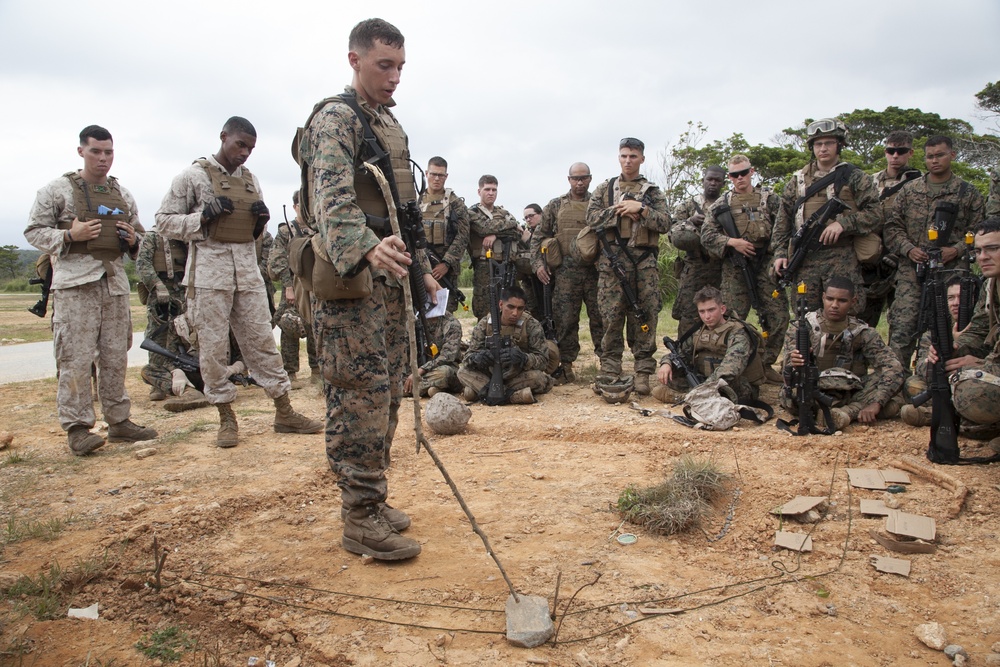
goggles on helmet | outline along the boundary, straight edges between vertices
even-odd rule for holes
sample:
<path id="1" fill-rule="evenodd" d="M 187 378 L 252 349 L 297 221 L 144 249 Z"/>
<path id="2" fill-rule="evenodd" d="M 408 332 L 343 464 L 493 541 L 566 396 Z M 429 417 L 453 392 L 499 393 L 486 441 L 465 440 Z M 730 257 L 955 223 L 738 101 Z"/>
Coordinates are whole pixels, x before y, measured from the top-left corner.
<path id="1" fill-rule="evenodd" d="M 812 137 L 818 134 L 831 133 L 837 129 L 838 123 L 836 120 L 827 118 L 818 120 L 811 123 L 807 126 L 806 131 L 808 137 Z"/>

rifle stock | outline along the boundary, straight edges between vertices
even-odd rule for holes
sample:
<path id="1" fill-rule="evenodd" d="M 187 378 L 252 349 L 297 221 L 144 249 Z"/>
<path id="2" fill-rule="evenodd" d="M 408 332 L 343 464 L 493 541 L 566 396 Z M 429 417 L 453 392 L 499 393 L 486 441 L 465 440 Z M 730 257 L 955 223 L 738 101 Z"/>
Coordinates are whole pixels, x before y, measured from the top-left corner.
<path id="1" fill-rule="evenodd" d="M 666 335 L 662 338 L 665 346 L 671 354 L 670 363 L 674 369 L 683 373 L 690 389 L 693 389 L 704 382 L 704 378 L 700 376 L 681 354 L 680 348 L 676 341 Z"/>
<path id="2" fill-rule="evenodd" d="M 595 230 L 601 248 L 601 252 L 608 261 L 613 272 L 620 284 L 627 303 L 641 330 L 645 333 L 649 331 L 649 326 L 646 315 L 639 304 L 638 299 L 629 279 L 627 272 L 620 259 L 612 250 L 610 242 L 607 238 L 608 229 L 603 228 Z M 616 238 L 620 240 L 617 228 L 613 227 L 609 229 L 615 234 Z"/>
<path id="3" fill-rule="evenodd" d="M 785 289 L 793 284 L 796 275 L 804 262 L 809 251 L 819 243 L 819 238 L 828 221 L 845 210 L 849 209 L 848 205 L 837 197 L 833 197 L 823 204 L 794 234 L 791 241 L 793 251 L 784 270 L 779 277 L 779 289 Z"/>
<path id="4" fill-rule="evenodd" d="M 833 398 L 818 389 L 819 371 L 814 354 L 811 349 L 810 326 L 806 317 L 808 313 L 808 300 L 805 282 L 799 284 L 797 289 L 798 297 L 796 303 L 796 332 L 795 341 L 796 349 L 805 359 L 804 366 L 792 366 L 792 383 L 794 387 L 797 406 L 797 428 L 795 435 L 803 435 L 816 434 L 831 435 L 834 431 L 831 409 Z M 820 429 L 816 424 L 816 414 L 822 412 L 826 422 L 826 429 Z M 795 422 L 787 423 L 779 419 L 777 426 L 782 429 L 790 431 Z"/>
<path id="5" fill-rule="evenodd" d="M 751 306 L 757 314 L 761 329 L 762 337 L 766 340 L 770 334 L 770 327 L 767 314 L 762 310 L 758 289 L 756 274 L 747 258 L 741 253 L 732 248 L 727 248 L 726 255 L 730 261 L 740 274 L 747 289 Z M 715 208 L 715 217 L 727 235 L 731 238 L 742 238 L 739 233 L 734 219 L 732 215 L 731 207 L 724 203 Z"/>

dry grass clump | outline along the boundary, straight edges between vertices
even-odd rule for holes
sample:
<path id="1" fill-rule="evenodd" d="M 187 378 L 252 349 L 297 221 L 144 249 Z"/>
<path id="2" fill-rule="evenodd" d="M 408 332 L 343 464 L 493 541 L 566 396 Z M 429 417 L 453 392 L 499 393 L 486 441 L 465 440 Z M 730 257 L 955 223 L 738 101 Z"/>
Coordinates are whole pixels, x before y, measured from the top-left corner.
<path id="1" fill-rule="evenodd" d="M 675 465 L 671 476 L 655 486 L 641 488 L 631 485 L 621 492 L 616 507 L 628 521 L 656 533 L 668 535 L 683 531 L 695 525 L 711 511 L 712 504 L 723 494 L 731 476 L 719 469 L 714 462 L 707 460 L 698 460 L 690 456 L 684 456 Z"/>

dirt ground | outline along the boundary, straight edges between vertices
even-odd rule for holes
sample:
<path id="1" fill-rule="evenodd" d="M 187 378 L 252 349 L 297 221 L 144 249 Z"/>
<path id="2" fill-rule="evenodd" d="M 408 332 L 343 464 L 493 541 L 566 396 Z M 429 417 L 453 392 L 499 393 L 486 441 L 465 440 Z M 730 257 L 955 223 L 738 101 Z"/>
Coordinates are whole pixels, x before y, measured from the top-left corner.
<path id="1" fill-rule="evenodd" d="M 728 433 L 702 432 L 599 400 L 584 382 L 556 388 L 533 406 L 476 407 L 466 434 L 430 438 L 520 592 L 547 597 L 557 612 L 555 641 L 531 650 L 512 647 L 504 638 L 506 585 L 428 454 L 415 452 L 412 403 L 404 402 L 389 475 L 390 502 L 414 518 L 408 534 L 422 543 L 422 555 L 408 563 L 367 563 L 342 549 L 339 494 L 325 458 L 322 436 L 277 435 L 271 427 L 273 407 L 258 388 L 241 389 L 236 405 L 242 442 L 235 450 L 214 448 L 217 412 L 207 409 L 175 415 L 150 402 L 135 370 L 128 379 L 134 420 L 161 432 L 156 441 L 125 446 L 112 443 L 85 459 L 70 456 L 56 417 L 54 380 L 1 386 L 0 399 L 13 444 L 0 453 L 0 603 L 0 665 L 160 665 L 135 649 L 155 632 L 178 628 L 192 641 L 178 665 L 246 665 L 266 656 L 279 666 L 312 665 L 947 665 L 952 661 L 916 640 L 914 627 L 934 620 L 981 666 L 1000 636 L 1000 551 L 997 547 L 998 466 L 936 468 L 968 486 L 970 493 L 956 516 L 952 493 L 919 475 L 898 499 L 901 509 L 937 520 L 937 553 L 905 556 L 889 552 L 868 535 L 885 521 L 859 515 L 859 500 L 888 494 L 849 488 L 846 467 L 887 467 L 904 457 L 922 461 L 929 432 L 894 422 L 849 427 L 842 435 L 797 437 L 746 422 Z M 701 529 L 664 538 L 623 523 L 613 504 L 626 486 L 659 483 L 683 453 L 714 459 L 735 481 Z M 23 574 L 39 581 L 56 565 L 65 573 L 48 621 L 23 611 L 36 599 L 14 585 Z M 780 520 L 768 511 L 797 495 L 828 496 L 830 512 L 815 525 Z M 812 534 L 815 550 L 802 556 L 772 547 L 777 528 Z M 876 572 L 870 561 L 876 555 L 905 557 L 913 563 L 909 578 Z M 298 410 L 318 418 L 325 408 L 320 390 L 313 385 L 292 393 Z M 96 604 L 100 620 L 68 619 L 66 609 Z M 154 539 L 165 557 L 156 589 Z M 636 533 L 636 544 L 619 545 L 615 531 Z M 638 608 L 675 609 L 675 614 L 645 615 Z M 776 388 L 769 387 L 763 398 L 776 403 Z M 641 406 L 664 407 L 647 396 Z M 147 447 L 156 455 L 136 458 Z"/>

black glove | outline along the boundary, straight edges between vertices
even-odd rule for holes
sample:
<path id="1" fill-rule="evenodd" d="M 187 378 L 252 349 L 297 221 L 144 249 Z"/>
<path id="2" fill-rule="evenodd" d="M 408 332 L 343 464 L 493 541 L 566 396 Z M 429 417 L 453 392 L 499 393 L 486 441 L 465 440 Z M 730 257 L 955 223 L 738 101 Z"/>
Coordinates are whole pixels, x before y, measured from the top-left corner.
<path id="1" fill-rule="evenodd" d="M 492 352 L 488 350 L 480 350 L 470 354 L 468 361 L 469 366 L 474 369 L 484 371 L 489 370 L 492 366 L 494 361 Z"/>
<path id="2" fill-rule="evenodd" d="M 527 354 L 522 351 L 519 347 L 513 346 L 502 349 L 500 355 L 501 364 L 506 368 L 521 369 L 528 360 Z"/>
<path id="3" fill-rule="evenodd" d="M 216 221 L 221 215 L 231 213 L 235 210 L 232 200 L 227 197 L 221 196 L 216 198 L 211 202 L 205 206 L 202 213 L 202 217 L 205 222 L 210 223 Z"/>
<path id="4" fill-rule="evenodd" d="M 270 218 L 270 214 L 268 208 L 262 200 L 258 200 L 251 205 L 251 213 L 257 216 L 253 234 L 255 239 L 259 237 L 263 232 Z"/>

